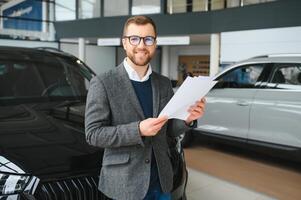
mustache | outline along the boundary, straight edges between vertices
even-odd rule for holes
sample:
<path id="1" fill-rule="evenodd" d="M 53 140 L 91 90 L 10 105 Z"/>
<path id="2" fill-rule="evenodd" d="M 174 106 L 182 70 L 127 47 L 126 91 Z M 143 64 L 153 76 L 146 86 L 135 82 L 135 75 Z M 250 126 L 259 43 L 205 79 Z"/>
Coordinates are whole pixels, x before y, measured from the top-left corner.
<path id="1" fill-rule="evenodd" d="M 140 49 L 135 49 L 134 51 L 135 53 L 140 52 L 150 53 L 149 52 L 147 49 L 143 48 L 138 48 Z"/>

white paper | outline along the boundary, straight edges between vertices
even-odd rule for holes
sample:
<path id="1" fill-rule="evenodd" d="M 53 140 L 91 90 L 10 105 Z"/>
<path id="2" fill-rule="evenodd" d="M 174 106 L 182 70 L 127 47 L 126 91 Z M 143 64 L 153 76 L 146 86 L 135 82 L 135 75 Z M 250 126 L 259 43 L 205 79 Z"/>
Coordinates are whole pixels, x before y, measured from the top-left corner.
<path id="1" fill-rule="evenodd" d="M 176 118 L 179 119 L 186 120 L 189 115 L 189 114 L 188 110 L 190 106 L 194 105 L 197 101 L 204 97 L 217 82 L 218 81 L 213 81 L 212 77 L 201 76 L 195 77 L 190 77 L 188 76 L 176 92 L 174 96 L 172 98 L 163 109 L 159 115 L 160 116 L 168 116 L 168 119 Z"/>

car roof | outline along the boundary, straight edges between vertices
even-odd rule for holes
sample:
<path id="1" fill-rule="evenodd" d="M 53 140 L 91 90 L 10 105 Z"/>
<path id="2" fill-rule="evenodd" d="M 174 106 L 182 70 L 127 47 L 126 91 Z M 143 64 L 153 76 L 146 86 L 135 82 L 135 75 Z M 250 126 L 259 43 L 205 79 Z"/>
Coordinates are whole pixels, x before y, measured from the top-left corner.
<path id="1" fill-rule="evenodd" d="M 294 53 L 296 54 L 271 54 L 258 56 L 254 57 L 238 62 L 238 63 L 257 62 L 276 62 L 287 63 L 291 63 L 295 62 L 297 63 L 301 63 L 301 54 Z"/>
<path id="2" fill-rule="evenodd" d="M 221 74 L 223 74 L 228 71 L 229 71 L 238 66 L 246 65 L 250 64 L 271 63 L 300 63 L 301 65 L 301 54 L 299 53 L 285 53 L 281 54 L 270 54 L 257 56 L 234 63 L 228 66 L 224 69 L 215 75 L 213 78 L 214 79 L 218 78 Z"/>
<path id="3" fill-rule="evenodd" d="M 43 54 L 49 54 L 61 56 L 74 57 L 74 56 L 70 54 L 59 50 L 54 48 L 48 47 L 34 47 L 36 48 L 20 47 L 2 46 L 0 46 L 0 50 L 1 54 L 5 54 L 7 55 L 11 54 L 11 58 L 12 57 L 16 56 L 16 54 L 19 56 L 40 55 Z"/>

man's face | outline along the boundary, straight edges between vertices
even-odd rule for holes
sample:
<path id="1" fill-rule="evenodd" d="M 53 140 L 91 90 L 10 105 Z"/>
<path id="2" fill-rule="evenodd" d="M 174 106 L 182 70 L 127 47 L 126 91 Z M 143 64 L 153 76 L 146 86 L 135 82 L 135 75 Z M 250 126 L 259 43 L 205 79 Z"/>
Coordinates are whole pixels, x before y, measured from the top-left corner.
<path id="1" fill-rule="evenodd" d="M 156 46 L 156 40 L 153 45 L 148 46 L 144 44 L 144 42 L 142 38 L 141 39 L 140 43 L 136 46 L 130 43 L 129 38 L 123 38 L 122 43 L 123 41 L 123 46 L 126 52 L 127 57 L 136 65 L 139 66 L 144 66 L 148 64 L 154 55 L 155 54 Z M 138 25 L 131 23 L 127 28 L 126 32 L 124 36 L 139 36 L 141 37 L 151 36 L 155 38 L 155 32 L 152 25 L 150 24 L 142 25 Z"/>

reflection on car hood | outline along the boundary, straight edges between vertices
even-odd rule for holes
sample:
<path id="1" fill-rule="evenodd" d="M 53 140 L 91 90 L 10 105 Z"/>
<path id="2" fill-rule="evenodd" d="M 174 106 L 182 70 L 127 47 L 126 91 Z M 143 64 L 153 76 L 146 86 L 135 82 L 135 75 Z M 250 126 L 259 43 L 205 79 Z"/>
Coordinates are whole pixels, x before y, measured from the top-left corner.
<path id="1" fill-rule="evenodd" d="M 21 168 L 10 161 L 4 157 L 2 156 L 0 156 L 0 172 L 10 173 L 25 174 L 25 173 Z"/>
<path id="2" fill-rule="evenodd" d="M 51 178 L 56 173 L 56 177 L 69 175 L 68 176 L 90 172 L 98 171 L 100 167 L 101 150 L 90 146 L 86 143 L 83 129 L 75 128 L 77 126 L 68 125 L 61 120 L 56 119 L 48 115 L 43 112 L 24 105 L 18 105 L 20 106 L 0 107 L 0 156 L 3 156 L 21 168 L 21 170 L 39 177 Z"/>

